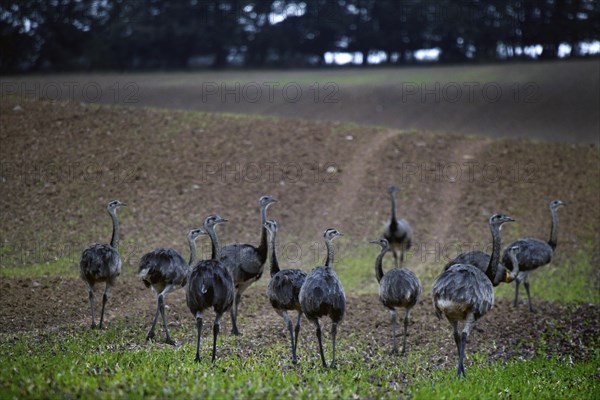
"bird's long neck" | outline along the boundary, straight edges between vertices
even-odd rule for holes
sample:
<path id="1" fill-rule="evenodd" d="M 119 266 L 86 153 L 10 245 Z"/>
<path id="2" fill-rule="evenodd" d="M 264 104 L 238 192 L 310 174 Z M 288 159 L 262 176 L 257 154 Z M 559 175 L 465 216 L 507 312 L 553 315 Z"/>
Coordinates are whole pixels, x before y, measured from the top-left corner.
<path id="1" fill-rule="evenodd" d="M 116 211 L 109 212 L 110 215 L 112 220 L 113 226 L 112 235 L 110 244 L 112 248 L 117 248 L 119 239 L 118 231 L 119 229 L 119 223 L 118 219 L 116 215 Z"/>
<path id="2" fill-rule="evenodd" d="M 212 251 L 211 258 L 213 260 L 218 260 L 220 257 L 220 248 L 216 232 L 215 231 L 214 227 L 210 227 L 206 229 L 206 230 L 211 240 L 212 248 L 211 246 Z"/>
<path id="3" fill-rule="evenodd" d="M 382 265 L 382 261 L 387 249 L 382 249 L 379 255 L 377 256 L 375 264 L 375 270 L 376 276 L 378 283 L 380 282 L 384 275 L 384 273 Z"/>
<path id="4" fill-rule="evenodd" d="M 268 253 L 268 237 L 267 239 L 268 234 L 267 230 L 264 226 L 266 219 L 266 206 L 262 206 L 260 212 L 261 210 L 261 224 L 262 228 L 261 232 L 260 243 L 257 249 L 260 258 L 263 264 L 266 261 Z"/>
<path id="5" fill-rule="evenodd" d="M 548 242 L 548 243 L 553 250 L 556 248 L 557 244 L 557 228 L 558 218 L 556 209 L 552 208 L 551 209 L 551 227 L 550 238 Z"/>
<path id="6" fill-rule="evenodd" d="M 391 192 L 390 194 L 391 202 L 391 225 L 395 225 L 396 223 L 396 205 L 395 192 Z"/>
<path id="7" fill-rule="evenodd" d="M 195 241 L 192 237 L 188 237 L 188 242 L 190 250 L 190 254 L 189 263 L 188 263 L 190 266 L 194 264 L 197 259 L 196 250 L 196 245 Z"/>
<path id="8" fill-rule="evenodd" d="M 280 271 L 280 270 L 277 258 L 276 249 L 276 236 L 275 232 L 273 232 L 271 238 L 271 260 L 270 273 L 271 277 L 272 277 Z"/>
<path id="9" fill-rule="evenodd" d="M 330 268 L 333 266 L 334 258 L 334 250 L 333 245 L 331 240 L 326 240 L 327 256 L 326 262 L 325 265 L 326 267 Z"/>
<path id="10" fill-rule="evenodd" d="M 493 245 L 492 252 L 486 273 L 491 282 L 494 282 L 496 278 L 497 266 L 499 262 L 500 258 L 501 241 L 500 232 L 500 227 L 495 225 L 491 225 L 490 228 L 492 235 L 493 241 Z"/>

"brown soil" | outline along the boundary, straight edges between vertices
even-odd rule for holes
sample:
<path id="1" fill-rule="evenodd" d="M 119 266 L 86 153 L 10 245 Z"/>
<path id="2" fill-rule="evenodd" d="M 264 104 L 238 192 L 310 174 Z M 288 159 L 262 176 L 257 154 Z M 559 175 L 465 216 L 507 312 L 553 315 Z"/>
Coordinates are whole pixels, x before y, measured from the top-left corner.
<path id="1" fill-rule="evenodd" d="M 295 260 L 285 260 L 308 269 L 323 258 L 322 233 L 330 225 L 345 233 L 339 252 L 340 256 L 365 251 L 366 239 L 378 236 L 390 210 L 385 187 L 393 183 L 400 185 L 399 214 L 411 223 L 415 231 L 415 247 L 409 264 L 420 274 L 442 266 L 448 253 L 426 251 L 468 241 L 484 248 L 490 240 L 486 220 L 493 211 L 504 211 L 518 220 L 502 231 L 505 243 L 523 235 L 547 237 L 549 229 L 548 201 L 558 197 L 569 205 L 560 211 L 559 248 L 554 263 L 561 265 L 583 248 L 590 251 L 589 257 L 598 266 L 600 156 L 597 145 L 575 145 L 517 140 L 497 140 L 361 127 L 349 124 L 286 119 L 232 117 L 153 109 L 108 107 L 23 100 L 3 102 L 0 106 L 1 178 L 1 267 L 39 264 L 69 256 L 75 270 L 81 249 L 91 242 L 108 240 L 111 225 L 104 208 L 107 201 L 117 197 L 129 205 L 120 211 L 125 274 L 113 292 L 108 309 L 108 321 L 125 316 L 145 315 L 148 324 L 154 306 L 152 293 L 131 276 L 141 255 L 157 246 L 174 246 L 186 254 L 183 235 L 210 213 L 217 212 L 231 220 L 220 233 L 223 242 L 257 242 L 259 232 L 257 198 L 268 192 L 280 201 L 269 208 L 269 216 L 281 223 L 280 248 L 296 243 L 302 251 Z M 480 325 L 488 342 L 497 341 L 502 356 L 512 351 L 531 352 L 539 332 L 557 332 L 556 350 L 583 357 L 598 340 L 598 305 L 583 304 L 567 306 L 537 301 L 538 314 L 513 309 L 502 299 Z M 77 279 L 40 277 L 35 279 L 1 278 L 0 333 L 88 324 L 88 302 L 83 283 Z M 374 296 L 349 294 L 348 312 L 343 331 L 360 333 L 389 344 L 389 318 Z M 261 286 L 248 290 L 242 309 L 242 329 L 259 337 L 266 330 L 284 335 L 281 322 L 264 299 L 264 278 Z M 416 345 L 439 339 L 449 355 L 454 351 L 446 322 L 434 318 L 427 286 L 422 304 L 415 308 L 410 343 Z M 182 290 L 169 297 L 171 323 L 176 327 L 190 324 Z M 590 277 L 590 284 L 598 288 L 598 275 Z"/>

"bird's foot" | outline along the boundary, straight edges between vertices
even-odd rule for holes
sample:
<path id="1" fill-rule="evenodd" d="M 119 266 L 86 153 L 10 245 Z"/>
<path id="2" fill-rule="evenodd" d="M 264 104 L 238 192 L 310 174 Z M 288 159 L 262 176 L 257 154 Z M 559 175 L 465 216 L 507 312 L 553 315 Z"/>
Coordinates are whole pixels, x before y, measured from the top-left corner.
<path id="1" fill-rule="evenodd" d="M 153 331 L 149 331 L 151 332 L 148 332 L 146 339 L 148 341 L 153 340 L 155 336 L 155 332 Z"/>
<path id="2" fill-rule="evenodd" d="M 536 314 L 537 312 L 534 308 L 530 308 L 530 312 Z"/>
<path id="3" fill-rule="evenodd" d="M 391 354 L 396 355 L 398 354 L 398 350 L 397 348 L 393 348 L 391 352 Z"/>
<path id="4" fill-rule="evenodd" d="M 101 322 L 98 326 L 98 329 L 101 330 L 103 329 L 103 325 Z"/>
<path id="5" fill-rule="evenodd" d="M 198 363 L 200 362 L 200 357 L 198 356 L 196 356 L 194 360 L 197 364 Z"/>
<path id="6" fill-rule="evenodd" d="M 97 325 L 93 322 L 90 326 L 91 329 L 96 329 Z"/>
<path id="7" fill-rule="evenodd" d="M 241 336 L 241 334 L 238 329 L 232 329 L 231 332 L 231 334 L 237 336 Z"/>
<path id="8" fill-rule="evenodd" d="M 168 337 L 165 341 L 165 343 L 170 345 L 175 346 L 176 344 L 176 343 L 172 338 Z"/>

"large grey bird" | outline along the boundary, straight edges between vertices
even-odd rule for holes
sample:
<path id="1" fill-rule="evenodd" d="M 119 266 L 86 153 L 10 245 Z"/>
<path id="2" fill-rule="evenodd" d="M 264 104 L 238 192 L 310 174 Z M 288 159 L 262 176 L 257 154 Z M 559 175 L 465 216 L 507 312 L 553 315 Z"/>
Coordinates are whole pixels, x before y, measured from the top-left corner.
<path id="1" fill-rule="evenodd" d="M 461 263 L 454 264 L 445 269 L 439 277 L 434 282 L 432 292 L 434 305 L 438 319 L 444 314 L 452 326 L 459 357 L 458 366 L 458 376 L 466 376 L 464 365 L 464 353 L 467 340 L 477 320 L 484 316 L 493 306 L 494 300 L 493 282 L 499 281 L 498 266 L 497 258 L 495 254 L 489 258 L 488 266 L 483 270 L 479 267 L 471 264 Z M 513 220 L 509 217 L 501 214 L 494 214 L 490 219 L 490 226 L 493 231 L 495 226 Z M 458 326 L 460 322 L 464 323 L 461 335 Z"/>
<path id="2" fill-rule="evenodd" d="M 79 265 L 80 276 L 88 284 L 88 292 L 91 311 L 91 329 L 96 327 L 94 316 L 94 295 L 93 291 L 96 283 L 106 282 L 103 298 L 99 329 L 102 329 L 105 307 L 108 300 L 111 288 L 116 282 L 116 278 L 120 275 L 122 263 L 118 252 L 119 228 L 119 222 L 117 216 L 117 208 L 127 205 L 118 200 L 114 200 L 109 202 L 106 209 L 112 219 L 113 227 L 111 240 L 110 244 L 92 244 L 85 249 L 82 254 Z"/>
<path id="3" fill-rule="evenodd" d="M 139 266 L 139 276 L 142 280 L 147 288 L 151 286 L 153 290 L 157 295 L 157 309 L 150 329 L 145 340 L 153 339 L 155 335 L 155 326 L 160 312 L 163 322 L 163 327 L 165 331 L 167 344 L 175 345 L 175 341 L 171 338 L 168 330 L 166 317 L 164 307 L 164 301 L 168 293 L 186 285 L 190 267 L 196 260 L 196 247 L 195 242 L 196 238 L 205 232 L 200 229 L 191 229 L 187 235 L 187 239 L 190 250 L 190 256 L 188 264 L 176 249 L 170 248 L 158 248 L 146 254 L 140 259 Z"/>
<path id="4" fill-rule="evenodd" d="M 225 267 L 219 260 L 220 248 L 215 229 L 215 225 L 228 221 L 218 215 L 210 215 L 205 220 L 203 224 L 204 231 L 210 236 L 212 245 L 211 259 L 198 261 L 194 264 L 190 273 L 186 287 L 186 301 L 189 309 L 196 319 L 197 329 L 197 345 L 195 361 L 200 362 L 200 345 L 203 322 L 203 316 L 205 311 L 212 308 L 216 315 L 213 326 L 213 338 L 212 361 L 214 362 L 216 355 L 216 342 L 220 327 L 221 316 L 232 307 L 234 296 L 234 285 L 231 276 Z"/>
<path id="5" fill-rule="evenodd" d="M 226 267 L 229 271 L 233 279 L 235 287 L 235 299 L 234 306 L 230 309 L 232 324 L 232 332 L 235 336 L 240 334 L 237 324 L 238 307 L 242 297 L 243 292 L 253 283 L 260 279 L 263 273 L 268 254 L 268 234 L 264 224 L 267 220 L 266 215 L 266 211 L 268 206 L 276 201 L 271 195 L 263 196 L 259 200 L 259 205 L 261 220 L 261 230 L 260 245 L 256 247 L 250 244 L 243 244 L 237 243 L 224 246 L 221 250 L 220 260 Z"/>
<path id="6" fill-rule="evenodd" d="M 391 214 L 390 221 L 385 224 L 383 236 L 388 242 L 391 248 L 396 268 L 403 265 L 405 252 L 411 248 L 413 235 L 412 229 L 409 223 L 403 219 L 397 219 L 396 214 L 396 202 L 395 195 L 399 190 L 399 188 L 395 186 L 389 186 L 388 191 L 391 202 Z"/>
<path id="7" fill-rule="evenodd" d="M 301 306 L 299 300 L 299 294 L 306 277 L 306 273 L 299 269 L 287 269 L 281 270 L 278 263 L 276 251 L 276 236 L 278 228 L 277 224 L 274 220 L 269 220 L 264 224 L 269 232 L 271 241 L 271 256 L 270 271 L 271 279 L 267 288 L 267 295 L 271 304 L 275 310 L 284 320 L 291 337 L 292 363 L 297 364 L 297 346 L 301 323 L 302 313 Z M 298 316 L 296 326 L 294 332 L 293 323 L 287 311 L 298 310 Z"/>
<path id="8" fill-rule="evenodd" d="M 331 367 L 335 366 L 336 337 L 338 324 L 342 321 L 345 313 L 345 305 L 346 301 L 343 287 L 335 272 L 332 268 L 334 259 L 334 252 L 332 242 L 335 238 L 343 235 L 335 229 L 330 228 L 325 231 L 324 236 L 327 249 L 327 260 L 324 266 L 318 266 L 312 269 L 307 276 L 299 294 L 301 309 L 309 321 L 313 322 L 316 328 L 316 332 L 322 364 L 326 369 L 327 365 L 325 360 L 322 343 L 322 334 L 319 322 L 319 318 L 326 316 L 330 317 L 332 324 L 332 343 L 333 347 Z"/>
<path id="9" fill-rule="evenodd" d="M 391 317 L 393 346 L 392 353 L 398 353 L 396 333 L 396 320 L 397 318 L 396 307 L 401 307 L 406 309 L 404 320 L 403 343 L 402 354 L 405 354 L 406 346 L 407 331 L 410 313 L 412 309 L 418 301 L 422 290 L 422 286 L 417 276 L 410 270 L 406 268 L 394 268 L 384 274 L 382 263 L 383 258 L 385 254 L 389 249 L 389 243 L 384 237 L 370 242 L 381 246 L 381 251 L 376 260 L 375 265 L 375 272 L 377 280 L 380 285 L 379 294 L 380 300 L 384 306 L 390 311 Z"/>
<path id="10" fill-rule="evenodd" d="M 518 259 L 520 272 L 516 280 L 514 307 L 518 307 L 518 294 L 520 282 L 523 282 L 526 290 L 530 311 L 535 312 L 531 302 L 530 287 L 528 279 L 528 272 L 550 263 L 557 245 L 557 226 L 558 222 L 557 209 L 567 204 L 559 200 L 554 200 L 549 203 L 549 207 L 551 216 L 551 226 L 550 237 L 547 242 L 536 238 L 522 238 L 508 245 L 507 248 L 518 246 L 520 249 L 517 259 Z M 505 265 L 510 260 L 505 250 L 502 260 Z"/>
<path id="11" fill-rule="evenodd" d="M 507 270 L 503 264 L 500 264 L 501 248 L 501 230 L 504 223 L 516 221 L 512 218 L 504 214 L 498 213 L 493 215 L 489 218 L 488 222 L 492 236 L 492 251 L 491 255 L 479 250 L 465 252 L 459 255 L 445 265 L 444 271 L 456 264 L 467 264 L 472 265 L 478 268 L 483 272 L 488 271 L 488 266 L 491 260 L 496 266 L 496 275 L 489 278 L 494 287 L 503 282 L 507 283 L 512 282 L 511 277 L 510 270 Z"/>

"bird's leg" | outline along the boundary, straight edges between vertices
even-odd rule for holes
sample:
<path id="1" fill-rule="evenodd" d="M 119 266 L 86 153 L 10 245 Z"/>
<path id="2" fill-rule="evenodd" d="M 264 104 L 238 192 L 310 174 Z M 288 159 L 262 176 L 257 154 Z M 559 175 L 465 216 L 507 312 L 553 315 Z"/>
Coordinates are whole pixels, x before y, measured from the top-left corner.
<path id="1" fill-rule="evenodd" d="M 336 345 L 337 329 L 338 323 L 336 322 L 332 322 L 332 347 L 333 345 L 332 354 L 332 360 L 331 367 L 334 368 L 336 367 L 336 362 L 335 358 L 336 352 Z"/>
<path id="2" fill-rule="evenodd" d="M 213 341 L 212 358 L 212 362 L 214 362 L 216 357 L 216 349 L 217 337 L 219 333 L 220 329 L 220 322 L 222 315 L 222 313 L 218 313 L 220 314 L 217 314 L 213 325 Z"/>
<path id="3" fill-rule="evenodd" d="M 467 377 L 466 376 L 464 365 L 464 356 L 468 335 L 465 331 L 464 333 L 463 331 L 462 336 L 459 359 L 459 376 L 460 378 L 461 373 L 463 377 Z"/>
<path id="4" fill-rule="evenodd" d="M 300 330 L 302 314 L 302 311 L 298 311 L 298 317 L 295 329 L 294 342 L 294 354 L 298 353 L 297 352 L 297 347 Z M 297 356 L 296 359 L 297 361 Z"/>
<path id="5" fill-rule="evenodd" d="M 392 336 L 393 344 L 392 353 L 396 355 L 398 351 L 397 346 L 396 329 L 397 313 L 395 309 L 390 309 L 391 320 L 392 330 Z"/>
<path id="6" fill-rule="evenodd" d="M 294 343 L 294 338 L 293 323 L 289 315 L 286 310 L 278 310 L 279 313 L 283 318 L 286 324 L 286 326 L 289 332 L 291 340 L 292 358 L 292 363 L 296 364 L 297 362 L 295 348 Z"/>
<path id="7" fill-rule="evenodd" d="M 197 348 L 195 360 L 196 362 L 200 362 L 200 345 L 202 329 L 203 321 L 203 315 L 201 312 L 197 312 L 196 314 L 197 330 Z"/>
<path id="8" fill-rule="evenodd" d="M 399 266 L 397 250 L 395 248 L 392 252 L 394 260 L 394 265 L 397 269 Z"/>
<path id="9" fill-rule="evenodd" d="M 232 328 L 231 333 L 234 335 L 240 335 L 240 333 L 237 326 L 237 320 L 238 306 L 241 300 L 243 289 L 238 289 L 236 292 L 234 304 L 231 308 L 230 312 L 232 323 Z"/>
<path id="10" fill-rule="evenodd" d="M 318 319 L 316 321 L 315 319 L 316 333 L 318 341 L 320 354 L 322 362 L 324 368 L 327 368 L 327 366 L 324 355 L 322 343 L 322 339 L 321 328 Z"/>
<path id="11" fill-rule="evenodd" d="M 404 332 L 403 343 L 402 354 L 403 356 L 406 352 L 407 331 L 408 328 L 409 318 L 411 310 L 410 308 L 407 308 L 404 320 Z"/>
<path id="12" fill-rule="evenodd" d="M 99 329 L 102 329 L 105 307 L 109 297 L 111 286 L 110 282 L 107 282 L 105 290 L 103 294 L 102 303 L 101 316 L 99 325 Z"/>
<path id="13" fill-rule="evenodd" d="M 529 307 L 530 312 L 535 313 L 535 311 L 532 305 L 531 297 L 530 292 L 530 287 L 528 279 L 528 274 L 526 274 L 523 281 L 526 291 L 528 299 Z"/>
<path id="14" fill-rule="evenodd" d="M 515 297 L 513 306 L 516 308 L 518 307 L 518 297 L 519 287 L 521 280 L 518 275 L 517 278 L 515 281 Z"/>
<path id="15" fill-rule="evenodd" d="M 461 374 L 461 369 L 462 363 L 461 365 L 462 360 L 460 356 L 461 354 L 461 343 L 462 343 L 460 334 L 458 330 L 458 326 L 457 322 L 452 322 L 453 332 L 454 339 L 457 346 L 457 351 L 459 359 L 458 368 L 458 375 L 460 378 Z"/>
<path id="16" fill-rule="evenodd" d="M 401 249 L 400 252 L 400 267 L 403 267 L 404 263 L 404 258 L 405 250 L 405 245 L 403 244 Z"/>
<path id="17" fill-rule="evenodd" d="M 463 377 L 467 377 L 466 376 L 464 365 L 464 360 L 465 348 L 470 334 L 475 324 L 475 320 L 474 316 L 472 313 L 468 314 L 464 325 L 462 334 L 459 361 L 459 377 L 461 373 Z"/>
<path id="18" fill-rule="evenodd" d="M 164 303 L 164 299 L 169 292 L 173 290 L 173 285 L 167 285 L 163 291 L 159 294 L 158 299 L 158 303 L 163 322 L 163 326 L 165 331 L 166 337 L 166 343 L 171 345 L 175 345 L 175 341 L 171 338 L 169 333 L 166 319 Z"/>
<path id="19" fill-rule="evenodd" d="M 153 320 L 150 330 L 148 332 L 146 340 L 151 340 L 154 338 L 155 334 L 155 327 L 160 311 L 161 299 L 160 294 L 158 294 L 157 301 L 157 307 Z"/>
<path id="20" fill-rule="evenodd" d="M 94 299 L 93 286 L 89 284 L 88 293 L 91 311 L 91 318 L 92 322 L 91 325 L 91 329 L 95 329 L 96 327 L 94 315 Z"/>

